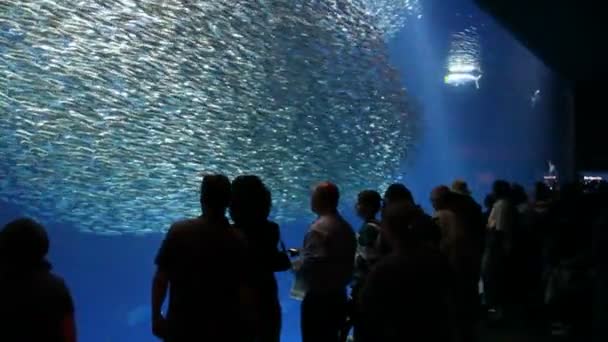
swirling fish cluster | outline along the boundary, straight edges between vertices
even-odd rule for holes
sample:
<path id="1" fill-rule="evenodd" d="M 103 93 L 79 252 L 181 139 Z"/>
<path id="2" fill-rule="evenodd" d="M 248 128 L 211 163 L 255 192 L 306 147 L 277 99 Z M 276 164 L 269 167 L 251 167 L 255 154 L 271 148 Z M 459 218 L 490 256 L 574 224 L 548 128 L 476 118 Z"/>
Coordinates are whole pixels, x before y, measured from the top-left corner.
<path id="1" fill-rule="evenodd" d="M 477 27 L 471 26 L 462 31 L 452 34 L 452 41 L 448 59 L 448 69 L 451 71 L 463 71 L 459 69 L 459 67 L 464 67 L 479 71 L 481 70 L 480 63 L 480 48 L 479 33 Z"/>
<path id="2" fill-rule="evenodd" d="M 422 18 L 422 7 L 419 0 L 359 0 L 364 11 L 373 18 L 374 25 L 379 29 L 384 32 L 387 38 L 391 38 L 396 33 L 412 18 Z"/>
<path id="3" fill-rule="evenodd" d="M 340 184 L 345 198 L 353 198 L 362 187 L 383 187 L 391 178 L 414 142 L 416 117 L 410 113 L 398 73 L 388 64 L 383 32 L 368 14 L 350 1 L 158 0 L 54 0 L 0 2 L 0 154 L 0 199 L 22 205 L 35 217 L 73 223 L 79 230 L 109 234 L 162 232 L 173 220 L 199 213 L 197 198 L 201 172 L 221 172 L 230 176 L 251 172 L 262 176 L 273 191 L 276 219 L 284 221 L 306 213 L 310 186 L 318 180 L 329 179 Z"/>
<path id="4" fill-rule="evenodd" d="M 474 82 L 479 86 L 478 82 L 482 75 L 481 62 L 481 56 L 480 37 L 477 27 L 471 26 L 464 30 L 453 34 L 451 45 L 447 60 L 447 67 L 446 83 L 458 86 L 459 85 Z"/>

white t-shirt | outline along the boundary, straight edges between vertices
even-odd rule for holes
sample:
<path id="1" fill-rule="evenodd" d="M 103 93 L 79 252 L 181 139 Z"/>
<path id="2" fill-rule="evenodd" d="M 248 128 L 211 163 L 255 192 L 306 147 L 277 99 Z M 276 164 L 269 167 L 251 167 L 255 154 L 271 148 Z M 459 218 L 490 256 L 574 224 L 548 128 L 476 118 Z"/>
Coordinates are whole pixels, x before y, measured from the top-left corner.
<path id="1" fill-rule="evenodd" d="M 510 232 L 514 223 L 514 208 L 508 200 L 502 199 L 496 202 L 493 207 L 489 217 L 487 226 L 489 230 L 504 232 Z"/>
<path id="2" fill-rule="evenodd" d="M 308 290 L 321 291 L 327 291 L 340 290 L 346 287 L 351 280 L 354 266 L 353 261 L 355 256 L 357 245 L 355 233 L 349 223 L 338 214 L 320 216 L 311 226 L 305 237 L 303 248 L 301 252 L 302 262 L 300 272 Z"/>

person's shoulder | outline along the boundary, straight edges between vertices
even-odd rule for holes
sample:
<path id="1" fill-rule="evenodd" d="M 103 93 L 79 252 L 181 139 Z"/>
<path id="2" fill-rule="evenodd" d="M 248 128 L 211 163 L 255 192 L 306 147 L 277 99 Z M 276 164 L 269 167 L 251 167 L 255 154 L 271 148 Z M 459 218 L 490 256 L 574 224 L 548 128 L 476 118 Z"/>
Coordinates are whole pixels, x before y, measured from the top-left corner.
<path id="1" fill-rule="evenodd" d="M 338 214 L 333 217 L 336 226 L 343 227 L 341 228 L 346 228 L 350 230 L 352 230 L 352 226 L 342 215 Z"/>
<path id="2" fill-rule="evenodd" d="M 184 219 L 173 223 L 170 228 L 168 234 L 173 235 L 178 234 L 196 229 L 201 227 L 205 225 L 203 218 L 191 218 L 189 219 Z"/>
<path id="3" fill-rule="evenodd" d="M 62 293 L 69 292 L 68 287 L 65 282 L 64 278 L 55 273 L 48 271 L 39 272 L 37 277 L 35 279 L 39 286 L 45 288 L 44 292 L 45 291 L 51 291 L 54 293 Z"/>
<path id="4" fill-rule="evenodd" d="M 63 277 L 53 272 L 47 272 L 47 276 L 50 282 L 51 282 L 58 285 L 59 286 L 66 287 L 66 283 Z"/>
<path id="5" fill-rule="evenodd" d="M 507 206 L 508 206 L 508 202 L 507 201 L 503 199 L 500 199 L 496 201 L 492 207 L 492 209 L 493 211 L 502 210 Z"/>
<path id="6" fill-rule="evenodd" d="M 352 230 L 352 226 L 342 216 L 338 215 L 325 215 L 318 218 L 311 226 L 311 230 L 321 232 L 325 234 L 346 229 Z"/>
<path id="7" fill-rule="evenodd" d="M 279 241 L 281 237 L 280 227 L 279 224 L 273 221 L 268 220 L 267 222 L 266 229 L 268 233 L 271 238 L 269 239 L 273 240 L 273 243 L 278 243 L 278 239 Z"/>
<path id="8" fill-rule="evenodd" d="M 453 221 L 456 217 L 456 215 L 452 210 L 446 209 L 440 209 L 442 210 L 438 210 L 433 214 L 433 218 L 438 219 L 440 222 L 445 223 Z"/>
<path id="9" fill-rule="evenodd" d="M 322 216 L 318 218 L 311 224 L 310 229 L 312 231 L 323 232 L 327 230 L 327 228 L 331 226 L 331 221 L 329 217 L 327 216 Z"/>
<path id="10" fill-rule="evenodd" d="M 269 220 L 267 220 L 265 224 L 267 229 L 270 229 L 272 231 L 279 231 L 280 229 L 280 228 L 279 224 L 273 221 Z"/>

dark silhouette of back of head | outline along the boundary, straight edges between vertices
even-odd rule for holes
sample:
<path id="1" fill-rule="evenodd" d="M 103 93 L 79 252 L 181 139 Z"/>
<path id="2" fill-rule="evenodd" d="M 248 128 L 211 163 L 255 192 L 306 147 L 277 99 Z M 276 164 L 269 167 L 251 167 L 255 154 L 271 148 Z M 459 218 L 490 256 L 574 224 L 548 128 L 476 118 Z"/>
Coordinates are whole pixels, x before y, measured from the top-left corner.
<path id="1" fill-rule="evenodd" d="M 319 214 L 323 214 L 337 211 L 340 196 L 338 187 L 334 184 L 330 182 L 322 182 L 316 186 L 312 196 L 312 206 L 313 212 Z"/>
<path id="2" fill-rule="evenodd" d="M 27 218 L 21 218 L 7 224 L 0 233 L 0 267 L 3 269 L 27 270 L 33 268 L 48 265 L 45 260 L 47 254 L 49 249 L 49 241 L 48 236 L 43 226 L 34 220 Z"/>
<path id="3" fill-rule="evenodd" d="M 511 187 L 509 183 L 503 180 L 498 180 L 494 182 L 493 187 L 493 194 L 496 200 L 506 199 L 510 198 L 511 194 Z"/>
<path id="4" fill-rule="evenodd" d="M 494 195 L 492 194 L 488 194 L 484 199 L 484 204 L 485 208 L 490 209 L 493 207 L 496 201 L 496 199 Z"/>
<path id="5" fill-rule="evenodd" d="M 444 184 L 433 189 L 431 193 L 431 202 L 434 209 L 439 210 L 445 209 L 449 206 L 450 198 L 452 192 L 449 187 L 445 186 Z"/>
<path id="6" fill-rule="evenodd" d="M 382 342 L 403 341 L 423 341 L 440 342 L 449 340 L 449 330 L 448 311 L 450 288 L 447 266 L 437 249 L 428 243 L 427 236 L 428 232 L 433 230 L 433 221 L 418 208 L 403 201 L 388 205 L 384 211 L 383 224 L 383 231 L 387 233 L 393 248 L 393 254 L 385 257 L 374 266 L 364 284 L 360 298 L 361 321 L 364 328 L 365 340 Z"/>
<path id="7" fill-rule="evenodd" d="M 383 214 L 383 218 L 382 222 L 383 228 L 388 234 L 391 244 L 395 247 L 416 247 L 434 241 L 435 237 L 435 231 L 434 224 L 431 218 L 424 214 L 421 209 L 406 202 L 399 202 L 391 204 L 387 207 Z"/>
<path id="8" fill-rule="evenodd" d="M 400 183 L 395 183 L 390 185 L 387 189 L 384 194 L 384 201 L 385 207 L 393 203 L 400 201 L 405 201 L 414 204 L 413 196 L 410 190 L 404 185 Z"/>
<path id="9" fill-rule="evenodd" d="M 358 205 L 364 206 L 368 210 L 370 211 L 369 215 L 374 215 L 374 216 L 378 213 L 381 208 L 382 204 L 382 197 L 377 191 L 373 190 L 364 190 L 358 194 Z"/>
<path id="10" fill-rule="evenodd" d="M 519 184 L 516 183 L 512 185 L 512 192 L 511 196 L 514 204 L 517 205 L 525 203 L 528 201 L 528 197 L 526 192 L 523 186 Z"/>
<path id="11" fill-rule="evenodd" d="M 217 174 L 218 175 L 204 175 L 201 187 L 200 200 L 202 209 L 204 214 L 223 215 L 230 203 L 231 191 L 231 186 L 230 181 L 226 176 Z"/>
<path id="12" fill-rule="evenodd" d="M 269 216 L 272 204 L 271 194 L 260 178 L 253 175 L 245 175 L 236 177 L 232 183 L 232 195 L 230 209 L 230 215 L 236 224 L 243 222 L 257 222 L 266 220 Z"/>
<path id="13" fill-rule="evenodd" d="M 74 306 L 72 297 L 62 278 L 50 272 L 51 266 L 46 260 L 50 242 L 44 227 L 34 220 L 27 218 L 21 218 L 7 224 L 0 232 L 0 301 L 2 308 L 0 315 L 0 341 L 76 341 L 76 330 L 74 318 Z"/>

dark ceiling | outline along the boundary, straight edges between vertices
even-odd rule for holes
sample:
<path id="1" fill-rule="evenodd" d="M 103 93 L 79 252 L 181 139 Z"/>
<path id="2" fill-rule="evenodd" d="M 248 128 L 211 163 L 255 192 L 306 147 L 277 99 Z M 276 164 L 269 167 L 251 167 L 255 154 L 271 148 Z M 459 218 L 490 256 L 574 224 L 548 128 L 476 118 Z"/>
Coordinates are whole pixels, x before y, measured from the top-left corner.
<path id="1" fill-rule="evenodd" d="M 602 1 L 582 0 L 475 0 L 480 7 L 494 17 L 498 22 L 509 30 L 512 34 L 550 67 L 568 80 L 586 82 L 606 73 L 606 33 L 604 28 L 606 19 L 606 12 L 599 9 Z"/>
<path id="2" fill-rule="evenodd" d="M 579 171 L 592 170 L 608 170 L 608 129 L 605 128 L 607 65 L 606 11 L 601 8 L 601 0 L 475 0 L 478 5 L 492 16 L 532 52 L 570 84 L 574 102 L 574 141 L 566 144 L 574 144 L 574 169 Z"/>

